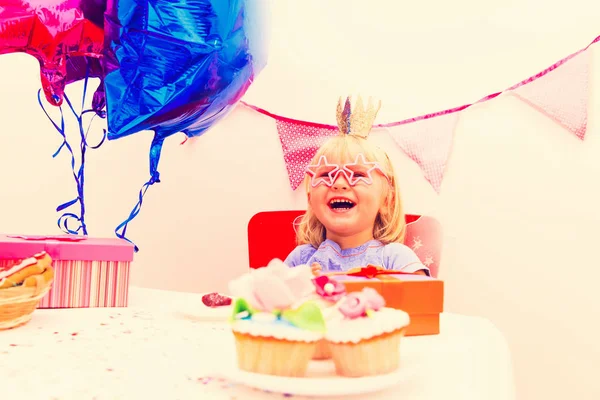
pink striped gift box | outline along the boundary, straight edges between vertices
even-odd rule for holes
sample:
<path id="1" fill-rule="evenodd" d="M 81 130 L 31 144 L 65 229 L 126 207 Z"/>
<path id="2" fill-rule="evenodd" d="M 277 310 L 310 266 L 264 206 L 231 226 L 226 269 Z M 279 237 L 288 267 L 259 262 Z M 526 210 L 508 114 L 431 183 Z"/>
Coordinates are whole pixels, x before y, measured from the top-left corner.
<path id="1" fill-rule="evenodd" d="M 52 258 L 55 275 L 53 286 L 47 295 L 41 300 L 39 308 L 74 308 L 97 307 L 126 307 L 128 303 L 130 265 L 133 260 L 134 248 L 129 242 L 116 238 L 93 238 L 85 236 L 71 235 L 43 236 L 15 235 L 0 235 L 0 267 L 11 265 L 21 260 L 45 250 Z"/>

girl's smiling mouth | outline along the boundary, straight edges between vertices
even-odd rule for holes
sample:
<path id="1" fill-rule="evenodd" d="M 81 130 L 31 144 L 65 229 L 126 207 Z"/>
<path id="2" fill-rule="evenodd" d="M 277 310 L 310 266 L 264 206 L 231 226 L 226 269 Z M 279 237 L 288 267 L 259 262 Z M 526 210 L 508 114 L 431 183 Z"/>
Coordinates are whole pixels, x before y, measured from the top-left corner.
<path id="1" fill-rule="evenodd" d="M 330 199 L 328 203 L 329 208 L 333 211 L 336 212 L 344 212 L 348 211 L 354 207 L 355 207 L 356 203 L 346 198 L 340 197 L 335 197 L 331 199 Z"/>

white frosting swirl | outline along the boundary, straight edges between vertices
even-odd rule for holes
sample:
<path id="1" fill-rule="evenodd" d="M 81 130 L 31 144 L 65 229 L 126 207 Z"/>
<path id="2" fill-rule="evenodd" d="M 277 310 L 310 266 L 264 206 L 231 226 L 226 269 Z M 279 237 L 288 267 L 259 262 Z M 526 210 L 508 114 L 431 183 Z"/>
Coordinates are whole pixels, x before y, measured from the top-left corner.
<path id="1" fill-rule="evenodd" d="M 381 310 L 372 313 L 371 317 L 363 317 L 352 319 L 347 318 L 331 320 L 327 321 L 327 332 L 324 338 L 334 343 L 356 343 L 386 333 L 390 333 L 394 331 L 408 326 L 410 321 L 409 315 L 405 311 L 389 308 L 382 308 Z"/>
<path id="2" fill-rule="evenodd" d="M 337 304 L 338 303 L 327 300 L 320 296 L 315 293 L 301 300 L 302 302 L 306 301 L 310 301 L 314 303 L 318 306 L 322 313 L 324 319 L 327 323 L 333 319 L 338 319 L 344 316 L 338 311 Z M 296 307 L 301 304 L 297 304 Z"/>
<path id="3" fill-rule="evenodd" d="M 284 321 L 278 321 L 274 315 L 267 313 L 257 313 L 252 315 L 252 319 L 239 319 L 232 322 L 232 330 L 239 333 L 246 334 L 257 337 L 271 337 L 282 340 L 306 342 L 316 342 L 324 337 L 323 333 L 316 332 L 298 328 L 289 324 Z"/>

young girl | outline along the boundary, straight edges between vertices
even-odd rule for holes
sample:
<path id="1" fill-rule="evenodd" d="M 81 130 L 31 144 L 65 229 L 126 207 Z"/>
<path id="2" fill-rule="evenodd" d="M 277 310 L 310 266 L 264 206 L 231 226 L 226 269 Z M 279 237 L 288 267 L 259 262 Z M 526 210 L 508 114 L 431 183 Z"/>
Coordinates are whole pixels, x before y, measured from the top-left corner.
<path id="1" fill-rule="evenodd" d="M 315 274 L 323 272 L 344 271 L 370 264 L 393 270 L 429 275 L 429 270 L 411 249 L 402 243 L 405 233 L 405 218 L 398 186 L 392 163 L 385 152 L 366 140 L 380 106 L 374 107 L 370 99 L 366 111 L 359 97 L 353 110 L 348 98 L 343 108 L 340 98 L 337 111 L 337 121 L 340 134 L 323 144 L 307 168 L 305 182 L 308 201 L 307 211 L 302 218 L 297 229 L 297 246 L 286 258 L 285 263 L 292 267 L 303 264 L 310 264 Z"/>

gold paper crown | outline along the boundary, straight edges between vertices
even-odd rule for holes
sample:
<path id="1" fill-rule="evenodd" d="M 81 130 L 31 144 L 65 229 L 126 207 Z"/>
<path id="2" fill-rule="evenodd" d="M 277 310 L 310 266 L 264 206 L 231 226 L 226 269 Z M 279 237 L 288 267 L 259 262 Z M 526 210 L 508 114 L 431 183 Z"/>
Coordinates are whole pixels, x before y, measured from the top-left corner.
<path id="1" fill-rule="evenodd" d="M 348 134 L 364 138 L 368 136 L 381 105 L 381 101 L 378 101 L 376 108 L 370 96 L 366 111 L 364 108 L 362 99 L 359 95 L 352 111 L 351 98 L 348 96 L 343 106 L 341 96 L 337 106 L 337 114 L 336 112 L 338 128 L 341 134 Z"/>

